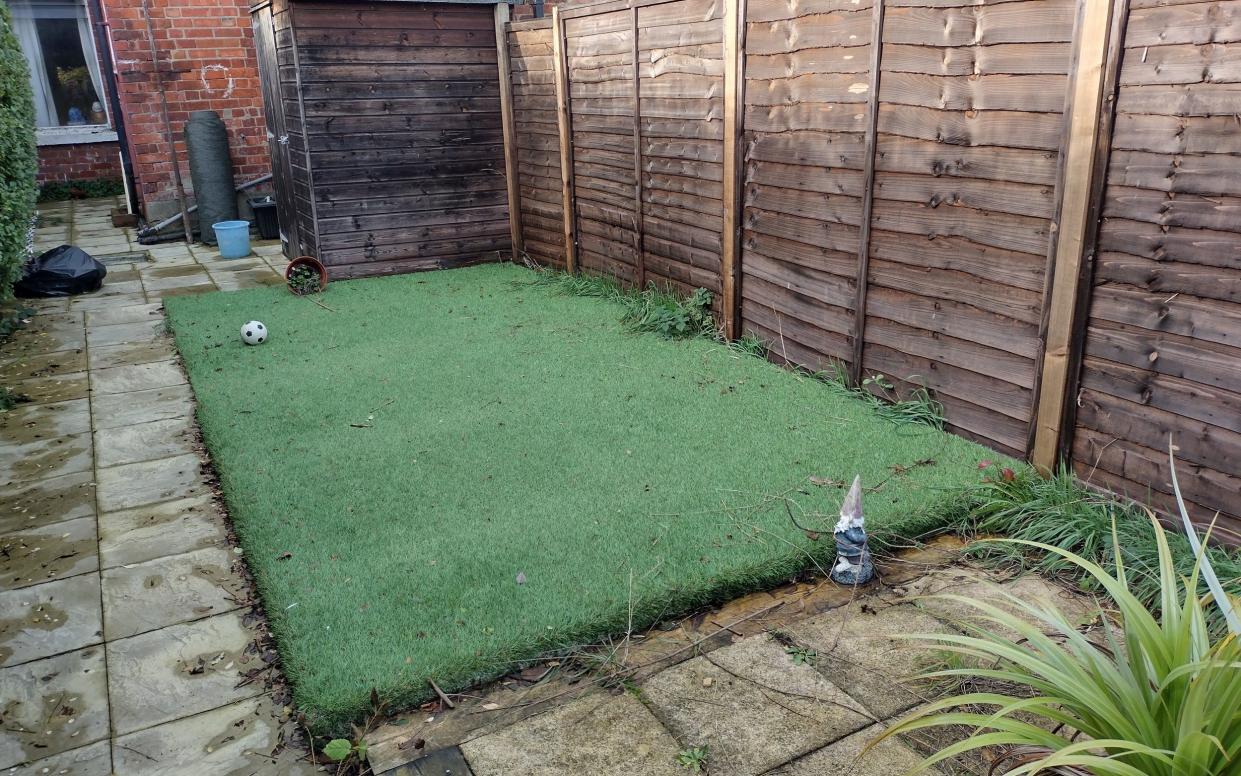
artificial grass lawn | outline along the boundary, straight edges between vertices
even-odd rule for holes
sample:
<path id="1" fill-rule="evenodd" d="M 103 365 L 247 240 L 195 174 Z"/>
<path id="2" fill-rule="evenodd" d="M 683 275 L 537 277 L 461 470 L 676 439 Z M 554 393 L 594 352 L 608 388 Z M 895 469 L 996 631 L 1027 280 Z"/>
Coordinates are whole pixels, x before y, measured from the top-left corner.
<path id="1" fill-rule="evenodd" d="M 430 698 L 429 677 L 450 692 L 509 671 L 515 661 L 626 630 L 631 608 L 636 629 L 696 606 L 774 584 L 831 556 L 830 532 L 844 489 L 808 483 L 811 476 L 883 486 L 863 500 L 871 531 L 910 536 L 937 526 L 948 491 L 978 480 L 977 462 L 992 455 L 973 443 L 923 426 L 895 425 L 876 417 L 866 405 L 816 382 L 704 339 L 674 341 L 622 329 L 614 302 L 560 295 L 528 283 L 531 271 L 509 265 L 333 283 L 321 299 L 333 312 L 278 287 L 169 299 L 168 314 L 199 402 L 198 415 L 243 549 L 257 581 L 296 701 L 320 730 L 336 730 L 365 711 L 371 687 L 400 706 Z M 779 494 L 789 493 L 806 509 L 820 512 L 824 538 L 814 543 L 791 525 Z M 247 347 L 237 331 L 250 318 L 265 321 L 271 333 L 266 345 Z"/>

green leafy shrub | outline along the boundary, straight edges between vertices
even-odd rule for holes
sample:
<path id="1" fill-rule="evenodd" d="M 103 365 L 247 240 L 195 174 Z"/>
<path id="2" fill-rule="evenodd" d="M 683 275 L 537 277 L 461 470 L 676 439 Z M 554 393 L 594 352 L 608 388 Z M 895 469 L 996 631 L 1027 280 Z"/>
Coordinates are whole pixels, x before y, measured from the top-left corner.
<path id="1" fill-rule="evenodd" d="M 1177 573 L 1165 531 L 1151 514 L 1149 519 L 1156 545 L 1160 600 L 1157 614 L 1131 590 L 1129 573 L 1121 553 L 1116 553 L 1114 573 L 1080 556 L 1049 544 L 1020 541 L 1013 542 L 1056 556 L 1095 581 L 1115 605 L 1116 623 L 1103 614 L 1103 640 L 1088 640 L 1063 612 L 1007 595 L 1006 608 L 965 596 L 939 596 L 976 609 L 980 624 L 967 624 L 967 634 L 926 634 L 914 639 L 972 660 L 973 665 L 933 672 L 925 678 L 984 678 L 1000 684 L 1001 691 L 958 694 L 929 704 L 894 725 L 883 737 L 937 726 L 969 726 L 974 734 L 926 759 L 921 767 L 982 747 L 1008 747 L 1018 765 L 1010 774 L 1082 774 L 1086 776 L 1227 776 L 1236 773 L 1241 751 L 1241 647 L 1236 631 L 1212 639 L 1207 623 L 1209 609 L 1230 612 L 1231 603 L 1197 594 L 1200 573 L 1207 576 L 1210 567 L 1196 562 L 1186 578 Z M 1018 642 L 996 631 L 1019 634 Z"/>
<path id="2" fill-rule="evenodd" d="M 39 186 L 38 202 L 48 202 L 122 195 L 124 191 L 123 182 L 119 179 L 106 178 L 91 180 L 48 181 Z"/>
<path id="3" fill-rule="evenodd" d="M 713 297 L 710 291 L 699 287 L 688 298 L 660 289 L 653 284 L 643 291 L 623 289 L 613 278 L 584 274 L 576 275 L 546 270 L 538 270 L 533 273 L 533 283 L 549 286 L 561 293 L 579 296 L 603 298 L 620 304 L 623 309 L 622 322 L 632 331 L 656 333 L 672 339 L 701 336 L 715 337 L 718 333 L 711 311 Z"/>
<path id="4" fill-rule="evenodd" d="M 29 70 L 13 30 L 8 5 L 4 4 L 0 9 L 0 149 L 4 149 L 0 156 L 0 300 L 10 298 L 14 281 L 19 277 L 28 254 L 28 244 L 36 197 L 37 157 L 34 132 L 35 118 Z"/>

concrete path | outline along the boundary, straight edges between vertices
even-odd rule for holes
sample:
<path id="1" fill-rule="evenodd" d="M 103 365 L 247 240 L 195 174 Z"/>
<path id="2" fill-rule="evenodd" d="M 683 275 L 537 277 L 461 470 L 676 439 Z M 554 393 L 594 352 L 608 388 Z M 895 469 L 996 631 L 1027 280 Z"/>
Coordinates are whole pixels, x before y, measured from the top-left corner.
<path id="1" fill-rule="evenodd" d="M 140 247 L 132 231 L 113 228 L 108 217 L 115 200 L 65 202 L 41 208 L 38 250 L 74 243 L 109 264 L 105 287 L 92 295 L 30 303 L 39 313 L 0 350 L 0 382 L 30 400 L 0 418 L 0 773 L 91 775 L 294 773 L 303 768 L 281 744 L 289 733 L 283 691 L 266 665 L 271 658 L 260 619 L 251 612 L 250 588 L 202 468 L 190 390 L 164 327 L 161 301 L 167 296 L 280 282 L 285 262 L 277 244 L 257 244 L 251 258 L 226 262 L 211 248 L 175 243 Z"/>

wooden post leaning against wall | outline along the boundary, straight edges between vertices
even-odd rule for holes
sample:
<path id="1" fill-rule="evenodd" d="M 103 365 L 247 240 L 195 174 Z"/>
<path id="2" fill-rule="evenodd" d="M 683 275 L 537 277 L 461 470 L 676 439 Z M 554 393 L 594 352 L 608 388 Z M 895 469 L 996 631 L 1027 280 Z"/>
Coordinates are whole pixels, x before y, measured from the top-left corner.
<path id="1" fill-rule="evenodd" d="M 569 99 L 567 57 L 565 49 L 564 24 L 558 5 L 552 8 L 552 46 L 561 174 L 562 196 L 562 210 L 565 244 L 566 271 L 572 274 L 577 272 L 577 255 L 575 220 L 574 178 Z"/>
<path id="2" fill-rule="evenodd" d="M 849 376 L 853 385 L 860 385 L 862 377 L 869 269 L 869 249 L 874 192 L 879 96 L 883 44 L 884 0 L 873 0 L 873 8 L 867 108 L 867 120 L 864 144 L 864 167 L 861 218 L 859 228 L 858 267 L 856 277 L 852 358 L 849 367 Z"/>
<path id="3" fill-rule="evenodd" d="M 740 335 L 739 288 L 742 231 L 741 226 L 743 178 L 744 171 L 742 134 L 744 130 L 744 73 L 746 0 L 724 0 L 723 55 L 724 72 L 723 183 L 723 224 L 721 254 L 721 307 L 725 337 L 735 339 Z"/>
<path id="4" fill-rule="evenodd" d="M 1075 67 L 1071 87 L 1071 101 L 1066 122 L 1067 140 L 1062 169 L 1060 204 L 1053 227 L 1054 246 L 1048 291 L 1044 300 L 1047 324 L 1036 394 L 1031 462 L 1044 474 L 1054 471 L 1060 451 L 1064 420 L 1076 376 L 1070 355 L 1080 327 L 1086 325 L 1082 315 L 1083 283 L 1089 283 L 1088 267 L 1096 233 L 1109 136 L 1112 95 L 1104 86 L 1114 80 L 1119 56 L 1118 43 L 1113 41 L 1113 16 L 1125 0 L 1086 0 L 1074 55 Z"/>
<path id="5" fill-rule="evenodd" d="M 510 14 L 508 3 L 497 3 L 495 7 L 495 23 L 503 139 L 510 228 L 513 257 L 516 262 L 524 253 L 520 192 L 518 177 L 518 164 L 512 89 L 512 78 L 506 29 Z"/>

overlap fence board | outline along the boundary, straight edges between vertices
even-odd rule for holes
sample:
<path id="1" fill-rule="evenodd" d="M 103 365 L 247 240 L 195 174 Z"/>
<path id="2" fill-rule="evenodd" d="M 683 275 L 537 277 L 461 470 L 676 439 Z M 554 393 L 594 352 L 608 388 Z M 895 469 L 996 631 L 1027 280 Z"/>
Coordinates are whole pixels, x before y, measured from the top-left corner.
<path id="1" fill-rule="evenodd" d="M 541 265 L 565 269 L 565 260 L 560 165 L 552 48 L 552 26 L 549 18 L 509 24 L 507 34 L 508 55 L 512 74 L 512 94 L 516 133 L 517 176 L 524 252 L 529 259 Z"/>
<path id="2" fill-rule="evenodd" d="M 769 342 L 780 359 L 817 369 L 850 361 L 863 198 L 873 5 L 869 1 L 817 0 L 801 3 L 757 0 L 748 7 L 746 35 L 744 134 L 744 173 L 740 307 L 742 329 Z"/>
<path id="3" fill-rule="evenodd" d="M 1085 480 L 1171 511 L 1166 451 L 1170 436 L 1177 448 L 1185 494 L 1196 521 L 1222 513 L 1226 538 L 1241 542 L 1241 138 L 1236 122 L 1241 93 L 1241 0 L 743 0 L 609 0 L 557 10 L 560 28 L 533 22 L 508 25 L 523 235 L 541 263 L 556 264 L 572 246 L 581 269 L 635 285 L 651 281 L 685 293 L 701 286 L 735 302 L 721 318 L 764 340 L 774 360 L 861 378 L 882 372 L 901 396 L 921 385 L 943 404 L 949 429 L 1013 455 L 1058 449 Z M 1064 388 L 1054 402 L 1041 395 L 1048 384 Z"/>
<path id="4" fill-rule="evenodd" d="M 1229 0 L 1164 6 L 1136 1 L 1129 13 L 1116 100 L 1116 117 L 1090 301 L 1071 454 L 1080 477 L 1169 511 L 1175 510 L 1167 461 L 1169 438 L 1177 447 L 1179 480 L 1190 512 L 1204 524 L 1220 512 L 1220 530 L 1233 542 L 1241 541 L 1241 222 L 1241 168 L 1235 119 L 1241 94 L 1241 37 L 1235 20 L 1241 16 L 1241 1 Z"/>
<path id="5" fill-rule="evenodd" d="M 1028 434 L 1048 247 L 1051 233 L 1076 4 L 1071 0 L 1031 0 L 953 7 L 931 0 L 887 8 L 884 24 L 867 293 L 882 305 L 868 307 L 862 370 L 929 387 L 945 407 L 947 422 L 957 432 L 1018 456 L 1024 451 Z M 1004 72 L 978 72 L 992 45 L 1008 48 Z M 1006 343 L 981 342 L 970 332 L 980 325 L 1004 330 Z M 940 319 L 945 304 L 951 305 L 952 330 L 916 310 L 929 305 Z M 944 63 L 975 63 L 975 72 L 965 73 Z M 975 174 L 974 159 L 988 159 L 985 176 Z"/>

